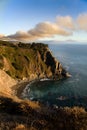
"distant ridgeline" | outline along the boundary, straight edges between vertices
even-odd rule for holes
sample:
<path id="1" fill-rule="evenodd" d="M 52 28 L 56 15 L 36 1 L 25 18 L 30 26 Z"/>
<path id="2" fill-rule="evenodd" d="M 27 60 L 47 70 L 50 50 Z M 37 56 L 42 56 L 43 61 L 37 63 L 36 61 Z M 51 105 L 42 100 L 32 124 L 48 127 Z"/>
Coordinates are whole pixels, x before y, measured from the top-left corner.
<path id="1" fill-rule="evenodd" d="M 32 80 L 40 78 L 45 78 L 60 79 L 64 77 L 67 77 L 67 73 L 60 63 L 60 62 L 55 59 L 51 53 L 51 51 L 49 49 L 47 44 L 39 43 L 31 43 L 33 44 L 27 43 L 20 43 L 22 42 L 17 43 L 13 43 L 6 41 L 0 41 L 0 69 L 4 70 L 7 74 L 16 79 L 27 79 Z"/>

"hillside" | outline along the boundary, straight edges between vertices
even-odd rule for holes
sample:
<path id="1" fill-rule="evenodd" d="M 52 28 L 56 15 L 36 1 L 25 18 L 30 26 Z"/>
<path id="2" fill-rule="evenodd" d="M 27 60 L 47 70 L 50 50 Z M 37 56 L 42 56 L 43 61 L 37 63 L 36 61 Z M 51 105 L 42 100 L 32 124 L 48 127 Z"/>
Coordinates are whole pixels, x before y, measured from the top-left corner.
<path id="1" fill-rule="evenodd" d="M 15 79 L 27 79 L 32 80 L 34 79 L 47 77 L 48 78 L 59 79 L 65 77 L 66 77 L 66 72 L 63 68 L 59 61 L 56 60 L 53 56 L 48 48 L 48 45 L 39 43 L 37 44 L 34 43 L 30 44 L 17 43 L 15 44 L 9 42 L 1 41 L 0 42 L 0 69 L 4 70 L 8 75 Z"/>
<path id="2" fill-rule="evenodd" d="M 32 103 L 29 101 L 20 101 L 22 102 L 15 101 L 12 99 L 4 97 L 0 97 L 0 129 L 3 130 L 87 130 L 87 112 L 82 108 L 75 107 L 73 108 L 67 108 L 69 107 L 63 108 L 56 108 L 58 109 L 52 108 L 46 108 L 46 106 L 41 105 L 37 103 Z"/>
<path id="3" fill-rule="evenodd" d="M 17 81 L 12 78 L 2 70 L 0 70 L 0 95 L 7 95 L 8 96 L 13 94 L 13 90 L 12 92 L 11 87 L 17 84 Z"/>

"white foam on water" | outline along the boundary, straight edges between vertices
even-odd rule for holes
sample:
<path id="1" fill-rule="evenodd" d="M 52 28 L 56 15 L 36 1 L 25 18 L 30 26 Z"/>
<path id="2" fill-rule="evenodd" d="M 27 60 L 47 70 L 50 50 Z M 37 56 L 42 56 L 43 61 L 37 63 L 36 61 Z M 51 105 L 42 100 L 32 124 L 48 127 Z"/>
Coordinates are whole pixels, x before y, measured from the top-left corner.
<path id="1" fill-rule="evenodd" d="M 55 98 L 62 101 L 68 99 L 68 98 L 64 96 L 59 96 L 61 97 Z"/>
<path id="2" fill-rule="evenodd" d="M 39 80 L 42 81 L 46 81 L 51 79 L 45 78 Z"/>
<path id="3" fill-rule="evenodd" d="M 28 84 L 27 84 L 21 95 L 22 95 L 23 98 L 26 98 L 27 96 L 27 92 L 29 95 L 30 89 L 30 87 L 29 86 L 36 81 L 32 81 Z"/>
<path id="4" fill-rule="evenodd" d="M 34 98 L 35 97 L 30 97 L 30 100 L 33 100 Z"/>
<path id="5" fill-rule="evenodd" d="M 79 81 L 81 80 L 78 78 L 74 80 Z"/>
<path id="6" fill-rule="evenodd" d="M 68 66 L 70 65 L 65 65 L 65 69 L 68 71 L 70 67 Z"/>

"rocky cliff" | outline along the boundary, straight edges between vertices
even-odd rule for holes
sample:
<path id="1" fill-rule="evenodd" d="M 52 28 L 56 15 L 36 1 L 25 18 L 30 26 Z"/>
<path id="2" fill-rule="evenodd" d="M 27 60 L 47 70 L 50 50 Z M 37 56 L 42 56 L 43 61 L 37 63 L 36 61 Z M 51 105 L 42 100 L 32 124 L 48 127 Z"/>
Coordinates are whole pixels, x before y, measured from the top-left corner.
<path id="1" fill-rule="evenodd" d="M 17 83 L 17 81 L 12 78 L 7 74 L 5 73 L 6 72 L 0 69 L 0 97 L 1 95 L 4 96 L 8 96 L 13 95 L 12 86 L 16 85 Z"/>
<path id="2" fill-rule="evenodd" d="M 27 79 L 31 80 L 39 78 L 46 78 L 59 79 L 67 76 L 67 74 L 65 70 L 63 68 L 59 61 L 56 60 L 51 53 L 48 47 L 48 45 L 39 43 L 38 44 L 32 43 L 33 44 L 16 43 L 12 43 L 4 41 L 0 41 L 0 69 L 4 71 L 10 76 L 15 79 L 23 79 L 21 80 Z"/>

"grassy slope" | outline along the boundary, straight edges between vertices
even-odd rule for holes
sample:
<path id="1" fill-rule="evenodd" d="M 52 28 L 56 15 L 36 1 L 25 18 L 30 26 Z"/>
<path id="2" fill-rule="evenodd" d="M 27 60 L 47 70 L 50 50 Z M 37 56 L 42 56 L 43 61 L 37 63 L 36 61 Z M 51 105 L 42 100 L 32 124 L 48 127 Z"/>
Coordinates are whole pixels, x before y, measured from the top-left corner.
<path id="1" fill-rule="evenodd" d="M 4 69 L 11 77 L 16 78 L 23 79 L 23 77 L 29 77 L 31 73 L 37 74 L 36 73 L 41 73 L 43 71 L 48 71 L 46 64 L 42 61 L 41 57 L 39 57 L 39 61 L 37 61 L 38 59 L 39 54 L 42 53 L 43 56 L 43 52 L 44 54 L 46 50 L 47 52 L 47 45 L 41 44 L 39 44 L 35 46 L 35 44 L 29 45 L 31 44 L 26 45 L 22 44 L 24 45 L 20 44 L 22 43 L 15 45 L 10 44 L 12 43 L 0 41 L 0 69 L 3 69 L 4 66 Z M 5 66 L 3 59 L 5 58 L 6 61 L 9 66 L 10 67 L 6 67 L 6 64 Z M 40 69 L 39 72 L 38 72 L 38 68 Z M 38 66 L 39 64 L 39 68 Z M 40 51 L 41 50 L 43 51 Z"/>
<path id="2" fill-rule="evenodd" d="M 11 99 L 4 97 L 0 97 L 0 126 L 1 130 L 36 130 L 87 130 L 87 112 L 82 108 L 75 107 L 73 108 L 62 108 L 56 109 L 43 107 L 37 103 L 33 103 L 28 101 L 20 101 L 22 102 L 15 101 Z M 21 129 L 18 129 L 19 128 Z"/>

